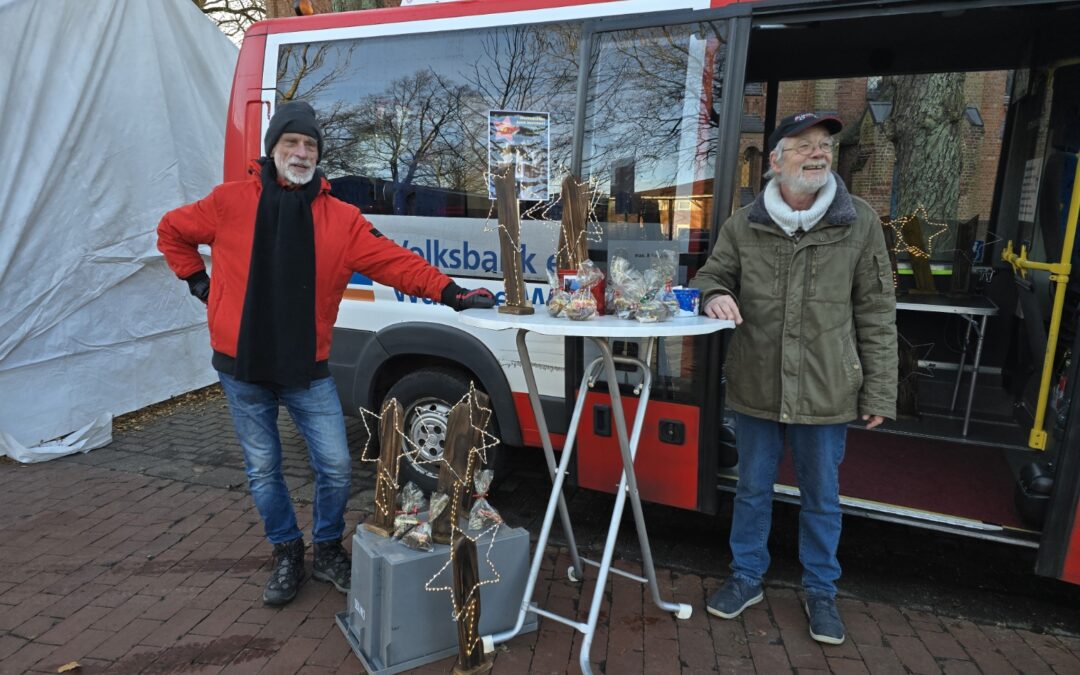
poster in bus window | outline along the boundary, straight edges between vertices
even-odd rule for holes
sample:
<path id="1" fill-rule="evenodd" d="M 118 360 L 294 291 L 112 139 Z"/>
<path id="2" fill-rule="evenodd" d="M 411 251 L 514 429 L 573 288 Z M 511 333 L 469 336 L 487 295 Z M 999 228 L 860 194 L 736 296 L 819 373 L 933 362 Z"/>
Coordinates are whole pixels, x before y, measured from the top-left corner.
<path id="1" fill-rule="evenodd" d="M 518 199 L 525 201 L 540 201 L 548 199 L 550 139 L 548 113 L 537 112 L 491 110 L 488 116 L 488 169 L 489 175 L 488 190 L 490 199 L 495 199 L 494 176 L 502 172 L 512 163 L 516 163 L 517 171 Z"/>

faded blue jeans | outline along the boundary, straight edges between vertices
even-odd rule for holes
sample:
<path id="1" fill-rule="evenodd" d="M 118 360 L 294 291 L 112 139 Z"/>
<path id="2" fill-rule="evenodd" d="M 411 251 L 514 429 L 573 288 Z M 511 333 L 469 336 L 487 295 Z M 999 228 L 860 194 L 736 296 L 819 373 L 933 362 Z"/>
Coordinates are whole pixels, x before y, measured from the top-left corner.
<path id="1" fill-rule="evenodd" d="M 267 387 L 238 380 L 224 372 L 218 375 L 226 395 L 244 457 L 249 486 L 255 504 L 262 518 L 266 536 L 273 545 L 301 538 L 288 488 L 281 469 L 282 449 L 277 424 L 279 405 L 285 406 L 307 444 L 311 466 L 316 477 L 313 507 L 313 542 L 339 541 L 344 533 L 344 512 L 350 492 L 351 466 L 342 410 L 333 379 L 329 377 L 313 381 L 308 388 L 287 389 L 277 393 Z"/>
<path id="2" fill-rule="evenodd" d="M 760 583 L 770 564 L 768 548 L 774 485 L 786 442 L 791 447 L 801 498 L 799 521 L 799 557 L 803 567 L 803 588 L 808 595 L 834 597 L 841 569 L 836 555 L 841 531 L 838 475 L 844 454 L 847 424 L 811 425 L 781 423 L 736 413 L 736 442 L 738 457 L 738 479 L 730 540 L 733 558 L 731 566 L 734 575 L 752 583 Z"/>

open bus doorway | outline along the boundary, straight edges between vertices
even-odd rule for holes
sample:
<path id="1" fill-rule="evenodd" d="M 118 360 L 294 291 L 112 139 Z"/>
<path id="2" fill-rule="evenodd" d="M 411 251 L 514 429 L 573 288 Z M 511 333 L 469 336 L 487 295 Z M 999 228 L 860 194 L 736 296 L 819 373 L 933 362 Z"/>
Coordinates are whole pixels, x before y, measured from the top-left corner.
<path id="1" fill-rule="evenodd" d="M 752 200 L 761 187 L 761 171 L 768 163 L 764 140 L 778 119 L 802 108 L 841 116 L 845 122 L 833 166 L 850 189 L 877 209 L 885 228 L 899 233 L 906 220 L 916 220 L 923 239 L 895 246 L 902 364 L 898 420 L 873 433 L 853 425 L 840 478 L 844 507 L 851 513 L 1033 547 L 1061 540 L 1072 525 L 1074 476 L 1058 500 L 1069 521 L 1049 519 L 1056 532 L 1046 535 L 1055 480 L 1061 471 L 1073 361 L 1070 351 L 1076 335 L 1076 295 L 1068 297 L 1053 361 L 1052 388 L 1058 392 L 1047 407 L 1046 428 L 1051 437 L 1044 451 L 1030 447 L 1054 289 L 1048 273 L 1030 273 L 1018 284 L 1011 266 L 1000 258 L 1007 241 L 1024 242 L 1032 260 L 1058 260 L 1076 157 L 1075 129 L 1080 128 L 1072 70 L 1060 58 L 1067 49 L 1053 38 L 1025 54 L 1016 44 L 1002 45 L 1000 36 L 1008 10 L 987 8 L 982 15 L 962 12 L 907 18 L 860 17 L 816 22 L 778 16 L 755 20 L 743 104 L 743 121 L 733 210 Z M 907 20 L 929 26 L 919 43 L 974 26 L 988 35 L 952 38 L 959 55 L 947 56 L 936 46 L 919 55 L 897 42 Z M 790 459 L 782 467 L 776 490 L 781 501 L 799 500 Z M 940 297 L 939 304 L 973 311 L 926 311 L 916 302 L 902 302 L 911 293 Z M 734 489 L 738 468 L 721 466 L 720 489 Z M 848 35 L 844 50 L 822 49 Z M 991 55 L 989 43 L 1002 51 Z"/>

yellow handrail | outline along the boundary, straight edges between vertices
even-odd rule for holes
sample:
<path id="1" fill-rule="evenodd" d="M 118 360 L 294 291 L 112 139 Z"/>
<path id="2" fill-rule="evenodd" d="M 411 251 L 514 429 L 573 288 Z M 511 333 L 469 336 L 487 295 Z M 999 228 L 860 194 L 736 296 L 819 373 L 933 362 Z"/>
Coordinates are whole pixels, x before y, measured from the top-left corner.
<path id="1" fill-rule="evenodd" d="M 1050 272 L 1049 279 L 1056 284 L 1054 299 L 1043 366 L 1035 417 L 1029 436 L 1028 446 L 1043 451 L 1046 447 L 1047 433 L 1044 428 L 1049 389 L 1064 303 L 1066 286 L 1071 272 L 1071 260 L 1080 209 L 1080 164 L 1078 164 L 1074 179 L 1060 262 L 1054 263 L 1041 263 L 1028 261 L 1026 247 L 1021 246 L 1019 255 L 1013 251 L 1011 239 L 1002 254 L 1002 259 L 1013 267 L 1014 272 L 1022 278 L 1026 276 L 1026 270 L 1041 270 Z"/>

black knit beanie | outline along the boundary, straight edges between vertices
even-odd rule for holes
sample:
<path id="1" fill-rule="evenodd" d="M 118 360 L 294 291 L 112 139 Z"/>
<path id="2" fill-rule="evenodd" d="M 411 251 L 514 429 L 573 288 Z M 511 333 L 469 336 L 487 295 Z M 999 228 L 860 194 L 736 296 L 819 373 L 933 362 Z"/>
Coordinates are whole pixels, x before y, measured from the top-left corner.
<path id="1" fill-rule="evenodd" d="M 303 101 L 289 101 L 278 106 L 269 123 L 264 142 L 266 156 L 272 156 L 274 147 L 282 135 L 289 132 L 303 134 L 316 139 L 318 146 L 318 159 L 321 160 L 323 155 L 323 140 L 321 131 L 315 117 L 315 112 L 311 105 Z"/>

